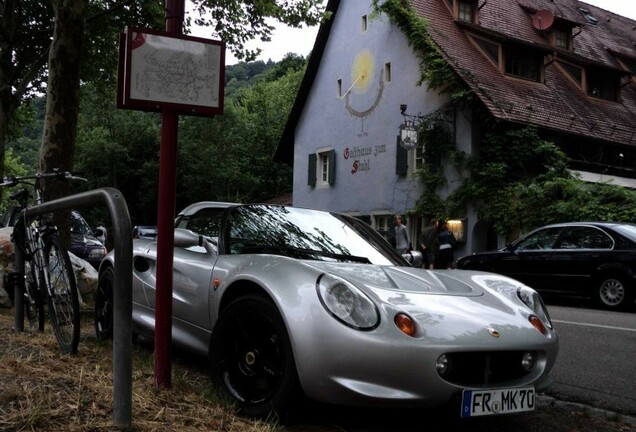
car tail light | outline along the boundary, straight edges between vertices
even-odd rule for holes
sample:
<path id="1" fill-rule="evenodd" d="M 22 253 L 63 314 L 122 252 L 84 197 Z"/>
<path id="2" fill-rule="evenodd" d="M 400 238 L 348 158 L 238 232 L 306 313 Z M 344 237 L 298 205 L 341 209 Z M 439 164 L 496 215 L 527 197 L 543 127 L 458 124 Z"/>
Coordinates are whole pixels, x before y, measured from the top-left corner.
<path id="1" fill-rule="evenodd" d="M 415 323 L 412 318 L 407 315 L 403 313 L 397 313 L 394 318 L 394 322 L 399 329 L 405 334 L 409 336 L 414 337 L 416 332 L 416 327 Z"/>

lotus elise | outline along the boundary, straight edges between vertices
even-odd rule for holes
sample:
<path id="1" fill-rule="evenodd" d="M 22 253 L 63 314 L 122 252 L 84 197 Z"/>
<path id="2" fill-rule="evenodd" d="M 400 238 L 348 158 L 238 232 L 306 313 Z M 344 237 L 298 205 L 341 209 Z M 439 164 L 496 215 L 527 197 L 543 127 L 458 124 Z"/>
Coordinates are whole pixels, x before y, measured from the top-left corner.
<path id="1" fill-rule="evenodd" d="M 374 407 L 438 407 L 456 404 L 458 416 L 466 417 L 532 411 L 536 395 L 551 384 L 550 371 L 557 357 L 559 340 L 539 293 L 510 277 L 479 271 L 421 269 L 410 256 L 401 256 L 369 224 L 345 214 L 269 204 L 235 205 L 231 203 L 199 202 L 188 207 L 176 218 L 173 267 L 172 344 L 209 358 L 214 387 L 231 399 L 245 416 L 264 418 L 288 413 L 300 396 L 339 405 Z M 133 334 L 154 335 L 157 242 L 141 239 L 133 241 Z M 101 262 L 96 307 L 96 329 L 99 338 L 112 336 L 112 293 L 114 281 L 113 251 Z"/>

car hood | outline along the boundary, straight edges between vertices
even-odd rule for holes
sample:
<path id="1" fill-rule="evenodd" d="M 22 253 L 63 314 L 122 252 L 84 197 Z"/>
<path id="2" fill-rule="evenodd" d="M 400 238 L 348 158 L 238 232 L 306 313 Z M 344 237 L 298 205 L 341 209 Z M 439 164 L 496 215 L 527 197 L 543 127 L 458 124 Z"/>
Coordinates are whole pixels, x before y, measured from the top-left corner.
<path id="1" fill-rule="evenodd" d="M 325 263 L 312 263 L 312 266 L 324 271 L 341 277 L 359 285 L 363 285 L 372 288 L 379 288 L 403 292 L 456 295 L 467 296 L 479 296 L 483 294 L 483 289 L 466 273 L 455 270 L 448 271 L 444 270 L 434 271 L 414 268 L 393 266 L 378 266 L 362 264 Z"/>
<path id="2" fill-rule="evenodd" d="M 98 247 L 103 247 L 102 243 L 94 237 L 90 237 L 80 233 L 71 233 L 71 240 L 73 247 L 77 247 L 87 249 L 92 249 Z"/>
<path id="3" fill-rule="evenodd" d="M 450 340 L 474 344 L 492 344 L 495 339 L 489 329 L 493 328 L 501 333 L 501 339 L 495 343 L 498 347 L 504 341 L 513 345 L 521 341 L 543 343 L 546 338 L 534 329 L 526 317 L 533 312 L 518 299 L 517 290 L 523 283 L 494 273 L 460 270 L 429 270 L 417 268 L 329 263 L 313 263 L 314 267 L 341 277 L 355 284 L 382 303 L 387 315 L 404 311 L 416 320 L 425 331 L 425 338 L 430 343 Z M 557 337 L 551 332 L 549 338 Z"/>

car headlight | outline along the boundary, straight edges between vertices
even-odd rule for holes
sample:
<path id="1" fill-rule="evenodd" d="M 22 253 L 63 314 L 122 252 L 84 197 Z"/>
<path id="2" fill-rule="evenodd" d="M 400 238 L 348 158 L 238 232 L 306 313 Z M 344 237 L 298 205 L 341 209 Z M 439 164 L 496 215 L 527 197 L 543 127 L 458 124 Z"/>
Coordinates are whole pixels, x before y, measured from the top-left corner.
<path id="1" fill-rule="evenodd" d="M 341 322 L 350 327 L 361 330 L 370 330 L 378 326 L 380 320 L 379 313 L 374 303 L 361 291 L 352 284 L 341 278 L 324 274 L 317 279 L 317 292 L 321 303 L 330 314 Z"/>
<path id="2" fill-rule="evenodd" d="M 522 286 L 517 291 L 518 297 L 530 308 L 545 325 L 551 329 L 553 328 L 547 309 L 540 295 L 534 290 L 526 286 Z"/>
<path id="3" fill-rule="evenodd" d="M 88 255 L 88 257 L 94 259 L 99 258 L 103 258 L 106 254 L 106 249 L 104 248 L 95 248 L 91 249 Z"/>

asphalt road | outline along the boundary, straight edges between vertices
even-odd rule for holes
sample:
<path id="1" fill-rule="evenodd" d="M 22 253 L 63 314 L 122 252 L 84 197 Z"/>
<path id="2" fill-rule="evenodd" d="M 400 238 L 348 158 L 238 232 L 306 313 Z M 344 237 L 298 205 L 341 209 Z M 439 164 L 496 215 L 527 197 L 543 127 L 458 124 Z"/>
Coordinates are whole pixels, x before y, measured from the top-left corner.
<path id="1" fill-rule="evenodd" d="M 636 417 L 636 312 L 621 313 L 593 309 L 552 304 L 548 303 L 548 309 L 560 339 L 560 349 L 558 359 L 552 373 L 555 381 L 547 393 L 559 399 L 576 402 Z"/>

